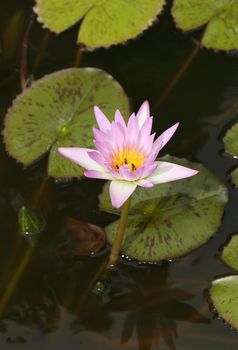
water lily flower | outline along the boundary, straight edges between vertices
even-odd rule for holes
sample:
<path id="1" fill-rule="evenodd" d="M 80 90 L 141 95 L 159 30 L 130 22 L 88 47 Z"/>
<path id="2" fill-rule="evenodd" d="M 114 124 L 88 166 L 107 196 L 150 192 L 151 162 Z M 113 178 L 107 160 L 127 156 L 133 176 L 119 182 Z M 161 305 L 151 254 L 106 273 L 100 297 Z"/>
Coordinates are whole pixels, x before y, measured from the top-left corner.
<path id="1" fill-rule="evenodd" d="M 84 172 L 85 177 L 111 180 L 110 187 L 110 194 L 112 205 L 117 208 L 121 207 L 124 202 L 128 199 L 138 186 L 150 188 L 157 184 L 160 184 L 189 177 L 195 175 L 199 171 L 168 162 L 160 161 L 156 161 L 159 152 L 163 148 L 173 135 L 179 124 L 178 122 L 165 131 L 154 141 L 155 133 L 151 134 L 152 124 L 153 118 L 150 114 L 149 103 L 145 101 L 140 108 L 136 115 L 133 113 L 126 124 L 119 110 L 116 111 L 114 120 L 110 122 L 101 110 L 96 105 L 94 108 L 95 115 L 99 128 L 93 128 L 95 149 L 91 149 L 74 147 L 58 148 L 60 154 L 78 164 L 87 170 Z"/>

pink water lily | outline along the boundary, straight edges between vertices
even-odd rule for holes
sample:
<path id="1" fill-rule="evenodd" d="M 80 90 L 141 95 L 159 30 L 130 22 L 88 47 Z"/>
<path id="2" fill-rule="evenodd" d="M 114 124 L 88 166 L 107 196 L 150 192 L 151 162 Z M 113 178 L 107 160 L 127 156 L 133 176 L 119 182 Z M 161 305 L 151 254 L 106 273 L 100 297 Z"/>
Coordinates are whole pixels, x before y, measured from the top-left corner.
<path id="1" fill-rule="evenodd" d="M 95 150 L 91 149 L 74 147 L 64 148 L 57 148 L 60 154 L 78 164 L 86 169 L 84 174 L 86 177 L 111 180 L 110 187 L 110 195 L 113 207 L 119 208 L 130 196 L 138 186 L 150 188 L 157 184 L 160 184 L 189 177 L 195 175 L 198 171 L 179 165 L 167 162 L 155 160 L 160 151 L 170 139 L 178 127 L 179 123 L 175 124 L 164 132 L 154 141 L 155 133 L 151 134 L 152 124 L 153 118 L 150 114 L 149 104 L 146 100 L 140 108 L 136 115 L 133 113 L 126 124 L 119 110 L 116 111 L 115 118 L 111 123 L 99 108 L 95 106 L 94 110 L 99 129 L 93 128 L 94 138 Z"/>

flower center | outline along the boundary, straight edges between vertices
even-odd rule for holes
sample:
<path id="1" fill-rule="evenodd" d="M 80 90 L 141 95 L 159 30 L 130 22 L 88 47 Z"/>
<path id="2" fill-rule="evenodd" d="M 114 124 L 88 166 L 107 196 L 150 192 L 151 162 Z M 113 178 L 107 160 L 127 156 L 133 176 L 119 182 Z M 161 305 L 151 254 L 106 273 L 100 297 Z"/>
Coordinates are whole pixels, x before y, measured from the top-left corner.
<path id="1" fill-rule="evenodd" d="M 144 162 L 145 158 L 144 154 L 138 150 L 133 148 L 125 148 L 115 153 L 113 153 L 112 158 L 111 164 L 113 169 L 118 171 L 121 166 L 127 166 L 130 171 L 132 172 L 136 171 L 136 169 L 142 166 Z"/>

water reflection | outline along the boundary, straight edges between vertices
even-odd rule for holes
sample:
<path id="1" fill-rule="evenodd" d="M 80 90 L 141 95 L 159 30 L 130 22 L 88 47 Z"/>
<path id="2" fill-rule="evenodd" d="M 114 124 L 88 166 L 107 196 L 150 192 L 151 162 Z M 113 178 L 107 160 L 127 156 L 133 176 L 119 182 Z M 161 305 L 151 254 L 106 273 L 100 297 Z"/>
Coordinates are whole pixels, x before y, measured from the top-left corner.
<path id="1" fill-rule="evenodd" d="M 173 350 L 176 349 L 174 339 L 177 335 L 175 320 L 183 320 L 188 322 L 209 323 L 208 319 L 198 312 L 195 308 L 184 302 L 193 298 L 193 295 L 181 289 L 175 288 L 168 282 L 167 277 L 168 270 L 167 265 L 161 268 L 147 269 L 144 271 L 139 271 L 130 276 L 134 281 L 128 291 L 119 294 L 117 290 L 112 294 L 111 299 L 106 305 L 106 309 L 112 312 L 127 312 L 124 321 L 121 337 L 121 343 L 126 344 L 131 337 L 134 331 L 136 331 L 139 349 L 142 350 L 148 350 L 152 348 L 153 343 L 159 344 L 161 337 L 169 349 Z"/>
<path id="2" fill-rule="evenodd" d="M 91 266 L 88 265 L 89 258 L 64 258 L 41 253 L 31 261 L 30 268 L 21 282 L 0 324 L 0 332 L 5 335 L 6 342 L 12 344 L 28 343 L 27 335 L 21 334 L 20 327 L 17 335 L 12 335 L 12 323 L 30 330 L 34 333 L 49 334 L 68 329 L 71 335 L 84 338 L 85 331 L 91 334 L 97 334 L 109 340 L 112 329 L 122 321 L 121 334 L 120 339 L 116 340 L 123 346 L 127 344 L 133 338 L 133 334 L 136 333 L 138 348 L 142 350 L 150 350 L 154 344 L 159 344 L 162 338 L 170 350 L 175 350 L 175 338 L 177 337 L 176 320 L 207 324 L 209 320 L 187 302 L 193 297 L 193 295 L 172 285 L 168 278 L 168 264 L 160 267 L 142 267 L 138 269 L 126 266 L 121 266 L 109 276 L 105 282 L 106 286 L 104 293 L 100 296 L 93 294 L 90 290 L 85 294 L 91 279 L 97 271 L 99 264 L 103 262 L 102 257 L 91 259 Z"/>

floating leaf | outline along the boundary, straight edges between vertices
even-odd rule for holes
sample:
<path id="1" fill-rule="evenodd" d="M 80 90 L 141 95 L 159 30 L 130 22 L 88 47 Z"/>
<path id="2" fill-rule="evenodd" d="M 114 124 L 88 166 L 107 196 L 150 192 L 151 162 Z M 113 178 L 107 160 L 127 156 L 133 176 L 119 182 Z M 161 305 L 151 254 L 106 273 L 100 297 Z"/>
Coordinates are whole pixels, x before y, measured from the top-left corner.
<path id="1" fill-rule="evenodd" d="M 210 289 L 210 296 L 213 302 L 215 308 L 219 315 L 229 324 L 234 328 L 238 329 L 238 276 L 226 276 L 228 277 L 221 278 L 213 281 L 212 286 Z"/>
<path id="2" fill-rule="evenodd" d="M 207 24 L 202 40 L 203 45 L 209 48 L 225 50 L 236 50 L 238 47 L 238 0 L 174 0 L 172 11 L 177 26 L 183 30 L 187 31 L 198 28 L 203 25 Z"/>
<path id="3" fill-rule="evenodd" d="M 112 79 L 112 77 L 101 70 L 92 68 L 86 68 L 80 69 L 74 68 L 61 71 L 48 75 L 32 84 L 29 88 L 25 89 L 23 93 L 17 97 L 9 111 L 5 121 L 4 138 L 7 149 L 11 156 L 25 165 L 29 165 L 40 157 L 51 148 L 49 160 L 48 169 L 49 175 L 57 178 L 62 177 L 77 177 L 83 174 L 83 169 L 72 162 L 59 155 L 57 151 L 57 147 L 70 147 L 72 146 L 91 147 L 93 143 L 92 127 L 96 124 L 92 106 L 97 105 L 112 119 L 117 108 L 126 116 L 129 114 L 128 100 L 120 85 Z"/>
<path id="4" fill-rule="evenodd" d="M 199 170 L 199 174 L 190 178 L 156 186 L 152 189 L 137 188 L 136 192 L 133 194 L 126 232 L 122 247 L 122 253 L 127 256 L 134 259 L 145 262 L 156 262 L 181 256 L 193 250 L 208 241 L 217 230 L 220 224 L 227 198 L 227 191 L 225 186 L 201 164 L 187 162 L 189 161 L 167 156 L 161 160 L 169 161 Z M 100 205 L 101 209 L 113 212 L 108 193 L 108 183 L 104 188 L 103 192 L 100 196 Z M 118 226 L 118 220 L 109 225 L 106 229 L 107 238 L 111 244 L 114 240 L 116 231 Z"/>
<path id="5" fill-rule="evenodd" d="M 37 242 L 39 237 L 39 233 L 43 230 L 45 224 L 43 218 L 33 209 L 27 206 L 22 206 L 19 211 L 18 215 L 18 219 L 20 231 L 22 235 L 24 235 L 32 246 L 34 246 Z"/>
<path id="6" fill-rule="evenodd" d="M 225 147 L 225 151 L 229 154 L 235 157 L 238 157 L 238 123 L 236 123 L 229 129 L 223 139 L 223 140 Z M 236 168 L 231 172 L 232 182 L 236 187 L 238 187 L 238 168 Z"/>
<path id="7" fill-rule="evenodd" d="M 225 151 L 229 154 L 233 156 L 237 156 L 238 158 L 238 123 L 236 123 L 229 129 L 223 139 L 223 140 L 225 147 Z"/>
<path id="8" fill-rule="evenodd" d="M 233 236 L 229 242 L 225 247 L 223 250 L 222 255 L 222 259 L 226 264 L 234 269 L 238 272 L 238 234 L 237 234 Z"/>
<path id="9" fill-rule="evenodd" d="M 91 0 L 77 1 L 79 0 L 37 0 L 36 5 L 34 9 L 38 16 L 38 20 L 43 23 L 43 26 L 48 28 L 56 33 L 60 33 L 72 26 L 80 20 L 82 20 L 78 37 L 78 42 L 90 48 L 105 47 L 115 44 L 121 43 L 135 37 L 150 26 L 157 16 L 162 10 L 165 0 L 132 0 L 128 1 L 120 0 L 107 1 Z"/>
<path id="10" fill-rule="evenodd" d="M 67 231 L 63 238 L 66 240 L 62 243 L 58 244 L 57 250 L 57 254 L 62 255 L 68 254 L 80 256 L 89 255 L 96 252 L 105 245 L 106 238 L 105 237 L 105 232 L 98 226 L 85 222 L 72 218 L 68 218 L 66 222 L 66 227 Z M 62 242 L 62 236 L 61 239 Z"/>
<path id="11" fill-rule="evenodd" d="M 231 172 L 231 176 L 232 182 L 235 186 L 236 187 L 238 187 L 238 168 L 236 168 Z"/>

